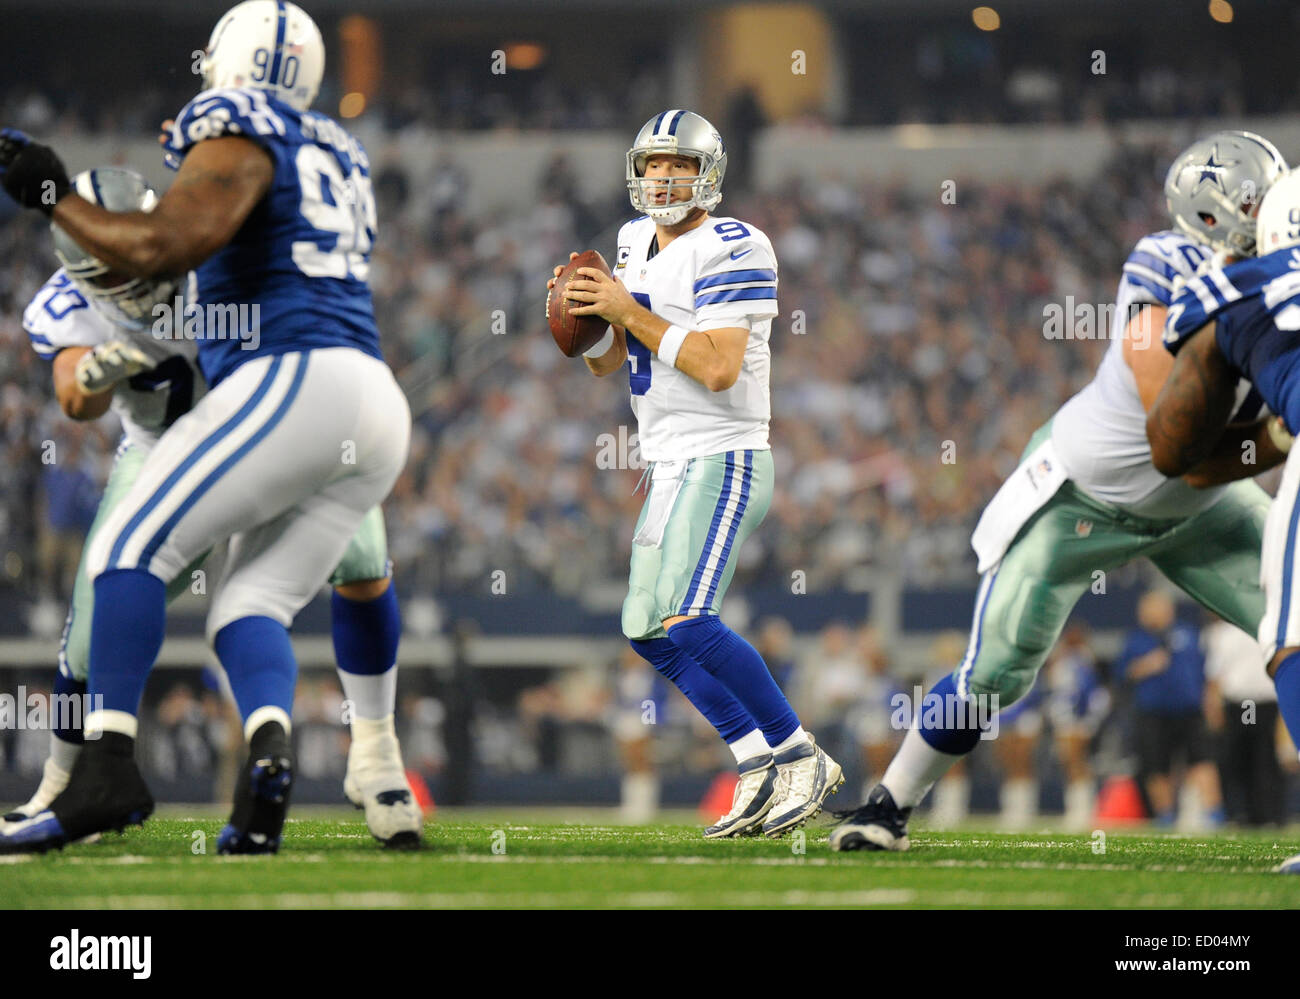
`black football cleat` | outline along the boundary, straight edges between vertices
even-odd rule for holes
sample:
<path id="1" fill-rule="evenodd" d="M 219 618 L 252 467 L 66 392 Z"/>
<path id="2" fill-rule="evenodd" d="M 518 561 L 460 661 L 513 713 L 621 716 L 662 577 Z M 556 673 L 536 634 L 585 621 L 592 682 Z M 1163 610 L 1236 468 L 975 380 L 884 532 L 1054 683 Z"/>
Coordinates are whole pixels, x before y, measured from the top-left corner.
<path id="1" fill-rule="evenodd" d="M 293 756 L 289 739 L 280 723 L 271 721 L 261 726 L 250 741 L 249 757 L 238 778 L 231 818 L 218 837 L 218 854 L 253 854 L 276 853 L 280 846 L 282 830 L 288 810 L 293 771 Z"/>
<path id="2" fill-rule="evenodd" d="M 0 835 L 0 853 L 46 852 L 109 830 L 120 831 L 130 825 L 141 825 L 154 810 L 154 802 L 134 760 L 134 739 L 119 733 L 105 732 L 99 740 L 87 740 L 73 768 L 66 788 L 56 796 L 46 809 L 28 819 L 6 825 Z"/>
<path id="3" fill-rule="evenodd" d="M 878 783 L 869 795 L 867 801 L 855 811 L 840 814 L 842 821 L 832 829 L 828 839 L 831 849 L 837 851 L 868 850 L 907 851 L 910 845 L 907 830 L 907 824 L 912 808 L 899 809 L 888 790 Z"/>

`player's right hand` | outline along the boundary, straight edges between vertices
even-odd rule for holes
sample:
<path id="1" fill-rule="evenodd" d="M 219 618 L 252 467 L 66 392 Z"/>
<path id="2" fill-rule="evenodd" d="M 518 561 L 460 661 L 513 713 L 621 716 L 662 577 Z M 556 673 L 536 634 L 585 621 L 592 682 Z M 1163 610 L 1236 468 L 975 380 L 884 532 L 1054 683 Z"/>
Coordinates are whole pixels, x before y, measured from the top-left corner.
<path id="1" fill-rule="evenodd" d="M 548 292 L 554 285 L 556 280 L 563 270 L 563 266 L 556 266 L 553 270 L 553 277 L 548 280 L 547 287 Z M 578 256 L 578 252 L 571 252 L 569 258 L 570 262 Z"/>
<path id="2" fill-rule="evenodd" d="M 97 346 L 80 358 L 75 369 L 75 379 L 78 387 L 85 395 L 95 395 L 111 389 L 118 383 L 152 367 L 151 361 L 140 349 L 123 341 L 115 340 Z"/>

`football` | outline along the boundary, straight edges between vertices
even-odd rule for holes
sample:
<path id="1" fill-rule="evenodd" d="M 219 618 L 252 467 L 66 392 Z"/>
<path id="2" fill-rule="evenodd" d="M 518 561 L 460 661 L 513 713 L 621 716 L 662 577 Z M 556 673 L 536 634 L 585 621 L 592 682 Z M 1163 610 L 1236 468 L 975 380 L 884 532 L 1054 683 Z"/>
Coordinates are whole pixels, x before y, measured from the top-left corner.
<path id="1" fill-rule="evenodd" d="M 598 316 L 572 316 L 570 309 L 585 304 L 565 298 L 565 293 L 569 282 L 575 278 L 577 269 L 583 267 L 595 268 L 607 275 L 612 273 L 599 251 L 589 250 L 578 255 L 566 264 L 549 292 L 546 305 L 546 316 L 555 342 L 566 357 L 575 357 L 596 345 L 604 336 L 609 324 Z"/>

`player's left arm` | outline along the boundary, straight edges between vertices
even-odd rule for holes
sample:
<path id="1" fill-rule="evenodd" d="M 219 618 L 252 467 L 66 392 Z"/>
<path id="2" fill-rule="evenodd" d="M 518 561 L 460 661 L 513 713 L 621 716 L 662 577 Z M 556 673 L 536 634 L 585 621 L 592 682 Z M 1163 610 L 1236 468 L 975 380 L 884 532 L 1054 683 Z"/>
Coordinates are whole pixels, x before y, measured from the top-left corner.
<path id="1" fill-rule="evenodd" d="M 569 310 L 572 315 L 596 315 L 634 335 L 649 350 L 658 355 L 664 335 L 672 325 L 635 301 L 620 280 L 592 268 L 579 268 L 577 274 L 582 280 L 575 278 L 568 286 L 568 297 L 590 304 Z M 675 367 L 713 392 L 725 391 L 735 385 L 741 370 L 750 331 L 743 327 L 727 327 L 708 331 L 690 330 L 682 341 L 674 362 Z"/>
<path id="2" fill-rule="evenodd" d="M 184 158 L 175 181 L 152 212 L 111 212 L 71 194 L 58 200 L 51 216 L 78 244 L 114 269 L 138 278 L 177 274 L 193 269 L 230 241 L 270 188 L 275 170 L 270 155 L 253 140 L 236 136 L 222 136 L 197 143 Z"/>
<path id="3" fill-rule="evenodd" d="M 1147 417 L 1147 434 L 1155 467 L 1165 476 L 1174 477 L 1188 473 L 1212 457 L 1232 414 L 1237 378 L 1216 345 L 1216 322 L 1211 321 L 1188 339 L 1177 355 L 1172 369 Z M 1235 459 L 1241 463 L 1239 450 Z"/>

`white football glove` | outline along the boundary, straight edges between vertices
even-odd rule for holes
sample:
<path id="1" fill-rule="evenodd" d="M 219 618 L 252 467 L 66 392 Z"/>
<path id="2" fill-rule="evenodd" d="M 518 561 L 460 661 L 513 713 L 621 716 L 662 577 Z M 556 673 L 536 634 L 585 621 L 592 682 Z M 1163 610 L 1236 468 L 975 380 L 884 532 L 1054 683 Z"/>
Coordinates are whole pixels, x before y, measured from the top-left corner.
<path id="1" fill-rule="evenodd" d="M 75 379 L 80 390 L 87 395 L 99 394 L 110 389 L 118 383 L 154 366 L 148 357 L 138 348 L 120 340 L 115 340 L 98 345 L 79 359 L 75 371 Z"/>

